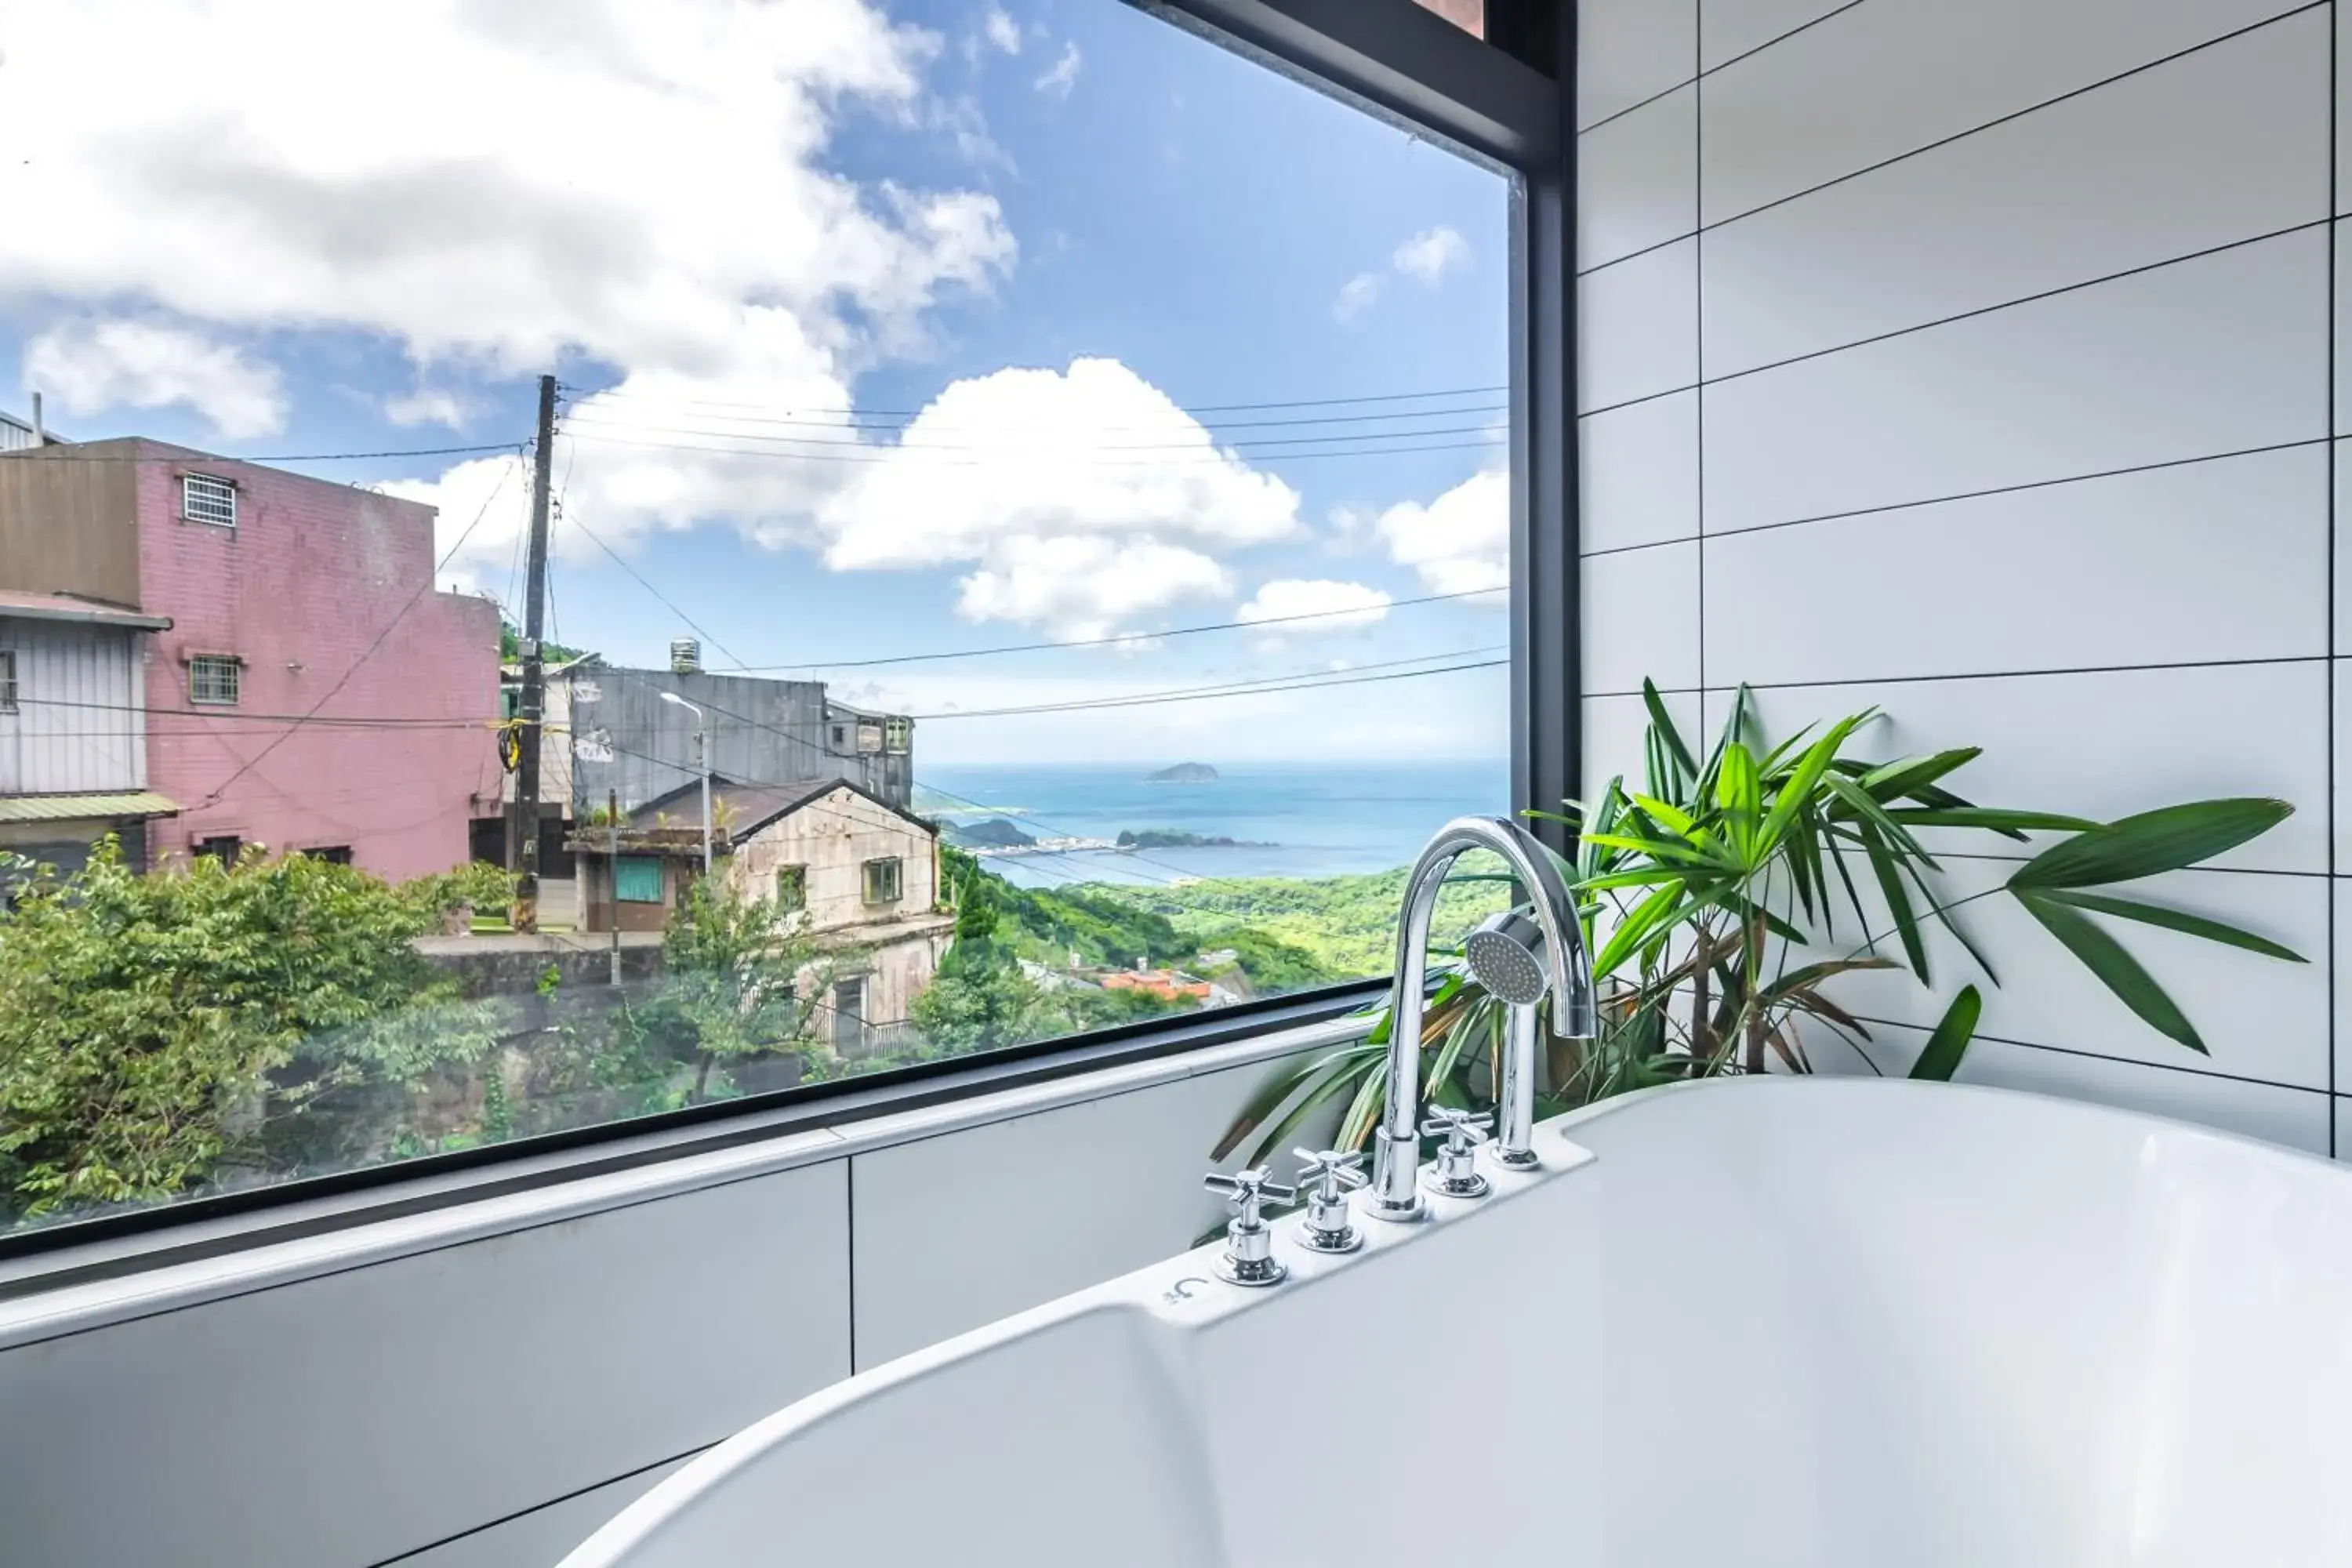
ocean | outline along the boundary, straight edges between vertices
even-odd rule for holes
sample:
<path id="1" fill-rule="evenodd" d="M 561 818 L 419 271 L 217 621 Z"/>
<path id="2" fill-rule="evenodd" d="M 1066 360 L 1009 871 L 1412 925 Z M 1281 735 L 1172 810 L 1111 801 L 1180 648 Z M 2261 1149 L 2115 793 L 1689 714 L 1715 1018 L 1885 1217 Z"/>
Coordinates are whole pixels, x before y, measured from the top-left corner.
<path id="1" fill-rule="evenodd" d="M 1402 764 L 1217 764 L 1218 779 L 1200 784 L 1151 783 L 1150 764 L 920 766 L 916 782 L 918 809 L 955 826 L 1002 816 L 1033 837 L 1115 840 L 1121 831 L 1169 830 L 1241 841 L 1233 847 L 1157 847 L 1127 853 L 1097 848 L 997 855 L 987 858 L 989 868 L 1020 886 L 1050 886 L 1079 881 L 1165 884 L 1177 878 L 1307 878 L 1386 870 L 1409 864 L 1436 828 L 1454 816 L 1508 809 L 1507 762 L 1495 759 Z"/>

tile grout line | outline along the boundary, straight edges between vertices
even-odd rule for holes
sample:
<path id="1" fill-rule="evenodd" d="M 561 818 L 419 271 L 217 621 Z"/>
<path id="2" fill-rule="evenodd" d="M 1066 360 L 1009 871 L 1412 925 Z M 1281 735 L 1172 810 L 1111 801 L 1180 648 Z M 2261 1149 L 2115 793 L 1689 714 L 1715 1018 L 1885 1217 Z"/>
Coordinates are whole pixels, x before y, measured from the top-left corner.
<path id="1" fill-rule="evenodd" d="M 2335 0 L 2313 0 L 2307 4 L 2207 39 L 1964 130 L 1710 223 L 1703 223 L 1701 230 L 1721 227 L 1805 198 L 2063 103 L 2301 16 Z"/>
<path id="2" fill-rule="evenodd" d="M 1704 693 L 1706 684 L 1706 461 L 1704 225 L 1693 237 L 1694 374 L 1698 378 L 1695 414 L 1696 437 L 1697 542 L 1696 549 L 1696 666 L 1700 692 L 1700 729 L 1706 731 Z M 1698 74 L 1694 82 L 1692 114 L 1694 118 L 1694 216 L 1703 220 L 1705 205 L 1705 89 L 1704 0 L 1692 0 L 1694 17 L 1694 49 Z"/>
<path id="3" fill-rule="evenodd" d="M 1816 689 L 1842 686 L 1925 684 L 1948 681 L 2042 679 L 2090 675 L 2145 673 L 2168 670 L 2288 667 L 2327 663 L 2327 655 L 2315 654 L 2281 658 L 2163 661 L 2141 664 L 2078 666 L 2015 669 L 1988 669 L 1925 675 L 1840 677 L 1835 679 L 1781 681 L 1754 681 L 1744 683 L 1754 691 Z M 1588 691 L 1587 698 L 1630 698 L 1643 695 L 1638 689 Z M 1662 693 L 1690 694 L 1703 691 L 1698 686 L 1660 687 Z M 1729 692 L 1734 688 L 1721 685 L 1703 689 L 1709 692 Z"/>
<path id="4" fill-rule="evenodd" d="M 2074 485 L 2083 484 L 2333 445 L 2343 437 L 2321 437 L 2239 449 L 2163 460 L 2121 468 L 2059 477 L 1784 520 L 1723 531 L 1721 536 L 1727 539 L 1777 531 L 1789 529 L 1927 509 Z M 1694 542 L 1699 534 L 1654 541 L 1583 552 L 1583 560 Z"/>
<path id="5" fill-rule="evenodd" d="M 1712 76 L 1762 53 L 1863 4 L 1864 0 L 1846 0 L 1833 9 L 1700 71 L 1694 78 L 1681 80 L 1577 130 L 1579 139 L 1655 104 L 1683 89 L 1693 87 Z"/>
<path id="6" fill-rule="evenodd" d="M 2338 513 L 2337 476 L 2340 466 L 2331 445 L 2327 481 L 2326 602 L 2328 649 L 2326 687 L 2326 863 L 2330 875 L 2326 915 L 2327 962 L 2329 976 L 2327 1021 L 2328 1147 L 2331 1159 L 2343 1156 L 2337 1132 L 2337 993 L 2346 979 L 2337 970 L 2336 863 L 2336 753 L 2339 739 L 2336 730 L 2336 537 Z M 2341 226 L 2336 216 L 2339 206 L 2340 83 L 2339 0 L 2329 0 L 2329 121 L 2326 207 L 2329 215 L 2326 322 L 2328 374 L 2325 390 L 2326 429 L 2331 438 L 2336 435 L 2339 338 L 2338 251 Z"/>
<path id="7" fill-rule="evenodd" d="M 2325 216 L 2218 243 L 2087 279 L 2082 279 L 2025 294 L 1710 376 L 1706 374 L 1703 355 L 1693 383 L 1587 411 L 1580 418 L 1692 390 L 1750 378 L 2057 299 L 2292 237 L 2329 226 L 2333 218 Z M 1674 243 L 1690 243 L 1694 246 L 1695 271 L 1703 254 L 1705 234 L 1694 234 Z"/>
<path id="8" fill-rule="evenodd" d="M 1973 1038 L 2032 1050 L 2107 1063 L 2125 1068 L 2136 1068 L 2316 1096 L 2330 1101 L 2330 1129 L 2332 1147 L 2332 1097 L 2324 1089 L 2283 1081 L 2178 1064 L 2123 1057 L 1979 1032 Z M 1932 1026 L 1866 1015 L 1855 1015 L 1863 1022 L 1884 1028 L 1899 1028 L 1923 1035 L 1932 1033 Z M 2112 1101 L 2095 1102 L 2112 1105 Z"/>

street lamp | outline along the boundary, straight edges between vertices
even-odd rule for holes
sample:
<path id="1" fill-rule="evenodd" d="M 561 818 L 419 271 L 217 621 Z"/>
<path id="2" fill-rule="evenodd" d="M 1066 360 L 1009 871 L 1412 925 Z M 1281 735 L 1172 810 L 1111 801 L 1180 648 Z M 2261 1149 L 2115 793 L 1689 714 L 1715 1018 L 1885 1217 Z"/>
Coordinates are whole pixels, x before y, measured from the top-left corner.
<path id="1" fill-rule="evenodd" d="M 659 693 L 662 701 L 687 709 L 695 715 L 697 726 L 695 738 L 701 787 L 702 833 L 702 862 L 706 879 L 710 875 L 712 868 L 712 821 L 710 794 L 710 780 L 704 710 L 672 691 L 665 690 Z"/>

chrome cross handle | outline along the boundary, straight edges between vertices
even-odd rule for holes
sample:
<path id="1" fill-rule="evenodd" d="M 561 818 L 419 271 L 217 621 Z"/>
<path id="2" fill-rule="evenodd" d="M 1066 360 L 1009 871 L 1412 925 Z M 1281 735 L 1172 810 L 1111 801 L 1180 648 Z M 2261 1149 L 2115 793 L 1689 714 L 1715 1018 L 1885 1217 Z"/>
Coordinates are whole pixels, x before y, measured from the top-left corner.
<path id="1" fill-rule="evenodd" d="M 1425 1137 L 1444 1136 L 1447 1141 L 1438 1155 L 1433 1172 L 1424 1181 L 1429 1190 L 1438 1195 L 1459 1198 L 1479 1197 L 1488 1190 L 1488 1182 L 1476 1169 L 1476 1148 L 1487 1142 L 1486 1131 L 1493 1126 L 1493 1116 L 1452 1108 L 1432 1108 L 1430 1118 L 1420 1128 Z"/>
<path id="2" fill-rule="evenodd" d="M 1297 1187 L 1271 1181 L 1270 1171 L 1260 1165 L 1228 1175 L 1213 1172 L 1204 1178 L 1205 1189 L 1225 1196 L 1235 1215 L 1227 1227 L 1227 1246 L 1216 1267 L 1221 1277 L 1234 1284 L 1254 1287 L 1276 1284 L 1287 1275 L 1286 1267 L 1272 1254 L 1272 1231 L 1261 1214 L 1266 1203 L 1288 1204 L 1297 1198 Z"/>
<path id="3" fill-rule="evenodd" d="M 1293 1154 L 1303 1163 L 1297 1180 L 1302 1187 L 1309 1187 L 1306 1215 L 1299 1226 L 1298 1237 L 1302 1244 L 1318 1252 L 1348 1253 L 1360 1247 L 1363 1239 L 1352 1224 L 1347 1194 L 1367 1184 L 1363 1154 L 1335 1150 L 1319 1152 L 1296 1148 Z"/>

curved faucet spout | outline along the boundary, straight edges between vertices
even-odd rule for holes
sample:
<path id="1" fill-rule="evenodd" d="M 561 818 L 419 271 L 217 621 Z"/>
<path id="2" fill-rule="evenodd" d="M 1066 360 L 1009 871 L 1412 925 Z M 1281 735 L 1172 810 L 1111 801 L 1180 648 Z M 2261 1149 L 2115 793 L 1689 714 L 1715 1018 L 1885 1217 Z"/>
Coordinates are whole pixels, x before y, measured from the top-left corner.
<path id="1" fill-rule="evenodd" d="M 1383 1218 L 1412 1219 L 1423 1211 L 1415 1183 L 1419 1164 L 1418 1076 L 1430 925 L 1441 888 L 1461 854 L 1482 847 L 1501 856 L 1532 902 L 1534 920 L 1541 933 L 1553 1031 L 1565 1037 L 1589 1039 L 1596 1033 L 1595 983 L 1572 897 L 1555 860 L 1524 827 L 1506 818 L 1466 816 L 1447 823 L 1425 847 L 1408 878 L 1400 921 L 1382 1119 L 1377 1136 L 1371 1212 Z M 1531 1135 L 1539 1035 L 1532 1005 L 1514 1008 L 1497 1063 L 1496 1098 L 1499 1121 L 1494 1157 L 1506 1165 L 1532 1164 Z"/>

